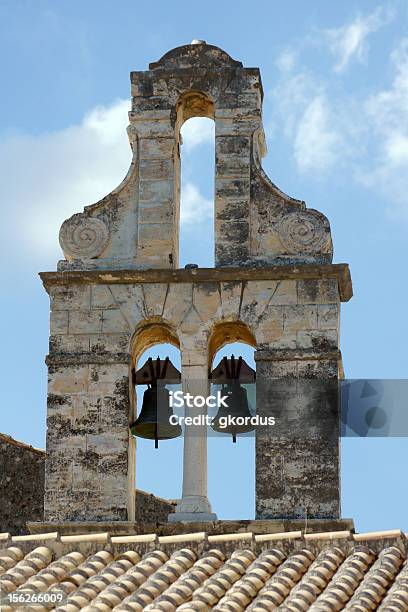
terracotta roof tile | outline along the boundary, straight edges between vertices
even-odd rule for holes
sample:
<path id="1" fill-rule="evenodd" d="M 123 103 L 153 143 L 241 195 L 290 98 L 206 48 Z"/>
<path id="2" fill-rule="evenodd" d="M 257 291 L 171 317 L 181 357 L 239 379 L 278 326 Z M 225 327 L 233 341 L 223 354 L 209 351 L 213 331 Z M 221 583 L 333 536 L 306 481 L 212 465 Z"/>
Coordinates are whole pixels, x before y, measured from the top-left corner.
<path id="1" fill-rule="evenodd" d="M 360 547 L 349 555 L 344 561 L 327 586 L 310 608 L 312 612 L 332 610 L 335 611 L 343 609 L 344 605 L 348 602 L 361 582 L 365 574 L 373 562 L 375 558 L 374 554 L 367 548 Z"/>
<path id="2" fill-rule="evenodd" d="M 259 612 L 272 610 L 281 605 L 288 596 L 293 588 L 299 581 L 306 572 L 311 564 L 314 560 L 314 556 L 312 552 L 306 549 L 302 549 L 289 557 L 279 566 L 277 570 L 266 583 L 248 609 L 254 612 Z"/>
<path id="3" fill-rule="evenodd" d="M 251 533 L 228 534 L 215 538 L 203 532 L 159 537 L 154 534 L 112 537 L 105 533 L 71 537 L 45 534 L 11 541 L 7 536 L 0 544 L 0 585 L 4 597 L 10 594 L 37 596 L 59 596 L 64 599 L 59 603 L 48 602 L 2 606 L 2 612 L 79 612 L 131 612 L 205 612 L 212 610 L 219 612 L 268 612 L 278 608 L 282 612 L 334 612 L 338 610 L 401 612 L 408 611 L 408 575 L 407 542 L 404 534 L 396 530 L 376 534 L 361 534 L 361 538 L 353 538 L 346 532 L 306 535 L 296 532 L 255 536 Z"/>

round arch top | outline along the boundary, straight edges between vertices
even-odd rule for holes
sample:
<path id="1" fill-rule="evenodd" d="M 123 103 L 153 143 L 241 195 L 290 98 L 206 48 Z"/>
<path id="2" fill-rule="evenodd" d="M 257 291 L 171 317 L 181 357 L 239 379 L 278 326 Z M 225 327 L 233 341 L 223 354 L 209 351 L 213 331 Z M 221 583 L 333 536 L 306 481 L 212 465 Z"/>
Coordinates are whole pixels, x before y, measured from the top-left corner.
<path id="1" fill-rule="evenodd" d="M 216 46 L 207 44 L 204 40 L 193 40 L 191 44 L 184 45 L 173 49 L 164 54 L 158 61 L 149 64 L 149 70 L 162 69 L 178 69 L 200 67 L 224 67 L 243 67 L 242 62 L 234 60 L 230 55 L 220 48 Z"/>

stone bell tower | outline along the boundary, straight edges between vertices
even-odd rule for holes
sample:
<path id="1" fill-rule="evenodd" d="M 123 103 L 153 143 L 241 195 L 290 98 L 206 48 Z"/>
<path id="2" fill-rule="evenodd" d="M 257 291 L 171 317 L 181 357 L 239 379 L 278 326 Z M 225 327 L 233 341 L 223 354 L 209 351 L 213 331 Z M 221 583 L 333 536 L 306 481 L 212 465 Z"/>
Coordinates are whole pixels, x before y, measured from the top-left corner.
<path id="1" fill-rule="evenodd" d="M 339 336 L 340 302 L 349 300 L 352 294 L 348 264 L 332 264 L 332 240 L 327 217 L 281 192 L 264 173 L 261 162 L 266 150 L 262 119 L 262 84 L 258 68 L 247 68 L 220 49 L 197 40 L 167 53 L 145 71 L 131 73 L 132 99 L 128 131 L 133 157 L 127 176 L 109 195 L 62 223 L 59 240 L 66 260 L 58 262 L 58 271 L 40 274 L 51 301 L 48 395 L 45 521 L 134 521 L 135 442 L 128 429 L 136 414 L 132 374 L 142 353 L 157 342 L 168 342 L 180 348 L 182 385 L 196 393 L 207 394 L 209 368 L 216 351 L 228 342 L 241 341 L 254 346 L 257 369 L 257 410 L 278 414 L 277 431 L 259 432 L 256 442 L 256 518 L 339 518 L 339 470 L 338 401 L 332 383 L 342 376 Z M 189 117 L 206 116 L 215 121 L 215 269 L 178 269 L 180 165 L 180 127 Z M 206 438 L 185 430 L 183 492 L 175 517 L 185 520 L 214 520 L 207 494 Z M 306 438 L 304 422 L 312 423 Z"/>

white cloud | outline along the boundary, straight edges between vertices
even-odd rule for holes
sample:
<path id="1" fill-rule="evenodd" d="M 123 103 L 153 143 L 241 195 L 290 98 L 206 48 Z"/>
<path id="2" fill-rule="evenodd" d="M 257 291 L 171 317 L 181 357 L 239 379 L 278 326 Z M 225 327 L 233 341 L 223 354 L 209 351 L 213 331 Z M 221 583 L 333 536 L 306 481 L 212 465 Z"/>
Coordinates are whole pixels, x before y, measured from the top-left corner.
<path id="1" fill-rule="evenodd" d="M 380 133 L 394 131 L 400 132 L 408 129 L 408 38 L 404 38 L 391 55 L 391 60 L 394 70 L 394 79 L 390 88 L 374 94 L 368 98 L 366 105 L 366 109 Z"/>
<path id="2" fill-rule="evenodd" d="M 93 108 L 79 124 L 39 136 L 23 135 L 11 136 L 0 141 L 0 165 L 3 177 L 0 186 L 0 200 L 7 211 L 2 227 L 4 235 L 2 246 L 9 255 L 41 259 L 42 265 L 54 267 L 56 260 L 62 256 L 58 241 L 59 230 L 63 221 L 74 213 L 82 211 L 85 206 L 93 203 L 112 191 L 123 179 L 130 165 L 131 152 L 126 132 L 128 121 L 129 100 L 119 100 L 110 106 Z M 183 193 L 182 222 L 189 223 L 207 219 L 214 205 L 202 197 L 197 188 L 190 182 Z M 203 128 L 194 122 L 188 122 L 186 141 L 193 147 L 209 138 L 207 125 Z"/>
<path id="3" fill-rule="evenodd" d="M 340 147 L 342 140 L 339 132 L 333 127 L 334 123 L 330 115 L 330 111 L 327 99 L 322 95 L 318 95 L 311 100 L 306 107 L 297 127 L 294 143 L 294 155 L 299 168 L 308 171 L 312 170 L 321 171 L 325 171 L 333 166 L 339 153 Z"/>
<path id="4" fill-rule="evenodd" d="M 394 133 L 386 140 L 384 148 L 385 150 L 386 158 L 391 165 L 396 166 L 408 166 L 408 135 Z"/>
<path id="5" fill-rule="evenodd" d="M 371 95 L 365 103 L 364 108 L 376 139 L 376 145 L 371 166 L 363 170 L 360 175 L 360 179 L 367 185 L 382 189 L 391 199 L 389 210 L 394 209 L 393 213 L 401 214 L 408 219 L 408 38 L 404 38 L 391 55 L 391 59 L 394 69 L 394 79 L 389 89 Z"/>
<path id="6" fill-rule="evenodd" d="M 213 212 L 213 201 L 209 200 L 202 196 L 202 195 L 194 184 L 190 182 L 186 182 L 183 186 L 181 194 L 180 211 L 180 220 L 182 224 L 195 224 L 204 222 L 212 218 Z"/>
<path id="7" fill-rule="evenodd" d="M 346 69 L 351 59 L 355 57 L 360 61 L 364 61 L 368 51 L 368 36 L 388 24 L 393 19 L 395 14 L 391 7 L 379 7 L 369 15 L 358 15 L 352 22 L 337 29 L 329 29 L 324 31 L 323 35 L 329 45 L 331 53 L 338 59 L 334 69 L 339 73 Z"/>
<path id="8" fill-rule="evenodd" d="M 281 72 L 288 72 L 292 71 L 295 66 L 296 62 L 297 56 L 296 52 L 292 49 L 284 49 L 280 54 L 274 63 Z"/>
<path id="9" fill-rule="evenodd" d="M 203 117 L 195 117 L 186 121 L 183 125 L 181 129 L 182 142 L 186 152 L 188 152 L 200 145 L 207 143 L 213 143 L 215 135 L 215 125 L 213 120 Z"/>
<path id="10" fill-rule="evenodd" d="M 8 205 L 9 212 L 7 222 L 10 227 L 9 231 L 16 231 L 17 225 L 20 233 L 20 246 L 30 251 L 57 257 L 61 255 L 58 243 L 59 228 L 63 221 L 73 213 L 82 211 L 84 206 L 95 202 L 116 187 L 126 174 L 131 158 L 130 149 L 126 133 L 128 101 L 119 100 L 111 106 L 96 108 L 86 115 L 81 123 L 52 133 L 46 133 L 39 136 L 22 135 L 10 137 L 0 141 L 0 163 L 4 177 L 0 189 L 0 200 Z"/>
<path id="11" fill-rule="evenodd" d="M 312 173 L 314 179 L 330 177 L 334 167 L 338 177 L 340 171 L 344 172 L 346 180 L 353 180 L 384 198 L 386 212 L 398 219 L 408 219 L 408 37 L 401 40 L 389 57 L 394 74 L 389 87 L 375 92 L 368 96 L 359 96 L 340 89 L 338 80 L 336 83 L 301 65 L 295 72 L 282 72 L 280 78 L 271 94 L 273 114 L 273 134 L 275 138 L 280 134 L 285 138 L 292 151 L 293 158 L 299 171 Z M 377 10 L 373 15 L 379 21 L 379 14 Z M 371 27 L 375 23 L 372 16 Z"/>
<path id="12" fill-rule="evenodd" d="M 275 134 L 279 127 L 292 148 L 295 161 L 299 170 L 303 172 L 313 172 L 318 171 L 323 174 L 330 170 L 335 163 L 347 152 L 338 116 L 336 116 L 324 84 L 308 71 L 304 71 L 292 74 L 284 74 L 272 93 L 273 117 L 273 126 Z"/>

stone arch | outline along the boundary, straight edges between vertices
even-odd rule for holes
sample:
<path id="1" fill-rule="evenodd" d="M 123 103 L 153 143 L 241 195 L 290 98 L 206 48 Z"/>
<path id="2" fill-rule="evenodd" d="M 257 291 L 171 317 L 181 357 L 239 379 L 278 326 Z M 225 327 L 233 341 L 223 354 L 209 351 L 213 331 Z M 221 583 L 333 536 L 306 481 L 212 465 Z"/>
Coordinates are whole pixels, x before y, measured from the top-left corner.
<path id="1" fill-rule="evenodd" d="M 180 350 L 180 342 L 176 331 L 172 325 L 157 318 L 158 319 L 151 318 L 142 322 L 136 329 L 131 340 L 130 347 L 130 351 L 133 367 L 136 367 L 139 357 L 148 349 L 157 344 L 162 344 L 166 343 L 171 344 Z"/>
<path id="2" fill-rule="evenodd" d="M 198 90 L 188 90 L 180 95 L 175 107 L 177 116 L 176 125 L 179 131 L 184 122 L 193 117 L 206 117 L 210 119 L 215 119 L 215 108 L 214 101 L 209 94 Z"/>
<path id="3" fill-rule="evenodd" d="M 254 335 L 248 326 L 244 323 L 240 321 L 228 322 L 228 321 L 216 323 L 210 331 L 208 343 L 208 351 L 209 367 L 211 367 L 212 362 L 217 352 L 225 345 L 236 342 L 241 342 L 250 346 L 256 349 L 256 340 Z"/>

